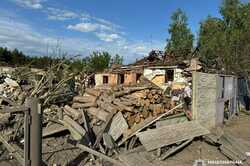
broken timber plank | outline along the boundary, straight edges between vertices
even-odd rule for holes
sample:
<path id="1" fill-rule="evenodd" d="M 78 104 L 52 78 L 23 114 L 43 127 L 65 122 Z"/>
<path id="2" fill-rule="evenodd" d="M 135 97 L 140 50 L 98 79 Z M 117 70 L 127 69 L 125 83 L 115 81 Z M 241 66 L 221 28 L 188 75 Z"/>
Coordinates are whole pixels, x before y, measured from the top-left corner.
<path id="1" fill-rule="evenodd" d="M 97 106 L 96 102 L 92 102 L 88 103 L 74 103 L 72 104 L 72 108 L 76 109 L 80 108 L 84 108 L 95 107 Z"/>
<path id="2" fill-rule="evenodd" d="M 227 146 L 221 145 L 219 148 L 222 153 L 227 157 L 233 161 L 237 161 L 241 162 L 240 165 L 244 166 L 248 166 L 250 165 L 242 161 L 244 160 L 246 159 L 244 159 L 242 160 L 241 156 L 239 156 L 239 154 L 232 149 Z"/>
<path id="3" fill-rule="evenodd" d="M 114 149 L 115 147 L 115 143 L 112 137 L 107 133 L 103 133 L 103 141 L 105 146 L 110 149 Z"/>
<path id="4" fill-rule="evenodd" d="M 179 150 L 183 148 L 191 142 L 192 142 L 193 138 L 191 139 L 190 139 L 186 141 L 177 147 L 176 147 L 172 149 L 169 150 L 171 151 L 169 151 L 161 157 L 160 156 L 160 160 L 164 160 L 169 157 L 169 156 L 173 154 Z"/>
<path id="5" fill-rule="evenodd" d="M 170 110 L 169 110 L 166 112 L 157 117 L 150 117 L 146 119 L 141 123 L 138 123 L 140 124 L 134 126 L 130 131 L 129 129 L 129 132 L 118 145 L 119 146 L 126 142 L 127 140 L 135 135 L 145 128 L 157 121 L 163 117 L 169 114 L 176 109 L 182 106 L 184 104 L 182 103 L 178 105 Z"/>
<path id="6" fill-rule="evenodd" d="M 80 119 L 82 116 L 82 115 L 80 111 L 70 107 L 71 106 L 65 105 L 64 108 L 64 112 L 68 115 L 72 117 L 73 117 L 74 120 Z"/>
<path id="7" fill-rule="evenodd" d="M 93 134 L 93 130 L 90 125 L 90 121 L 88 115 L 87 115 L 85 110 L 82 111 L 82 116 L 84 128 L 86 131 L 86 136 L 87 140 L 91 143 L 92 146 L 94 143 L 96 138 L 94 132 Z"/>
<path id="8" fill-rule="evenodd" d="M 97 97 L 101 95 L 101 92 L 99 90 L 87 88 L 86 90 L 85 88 L 85 92 L 90 95 L 95 96 Z"/>
<path id="9" fill-rule="evenodd" d="M 81 144 L 77 144 L 76 146 L 84 151 L 88 152 L 96 156 L 101 158 L 114 164 L 115 165 L 120 166 L 124 166 L 124 164 L 123 164 L 117 160 L 116 160 L 105 155 L 86 146 Z"/>
<path id="10" fill-rule="evenodd" d="M 113 118 L 108 134 L 109 133 L 115 141 L 127 130 L 129 126 L 128 125 L 121 112 L 118 112 Z"/>
<path id="11" fill-rule="evenodd" d="M 130 88 L 122 91 L 116 92 L 112 95 L 115 97 L 115 98 L 123 96 L 134 92 L 146 89 L 150 89 L 152 87 L 133 87 L 135 88 Z"/>
<path id="12" fill-rule="evenodd" d="M 24 163 L 24 159 L 21 155 L 17 150 L 18 149 L 16 149 L 5 140 L 4 137 L 3 138 L 0 134 L 0 143 L 1 141 L 3 145 L 4 145 L 8 152 L 12 154 L 21 165 L 25 164 Z"/>
<path id="13" fill-rule="evenodd" d="M 101 120 L 106 122 L 108 117 L 110 113 L 107 112 L 99 108 L 95 108 L 91 107 L 92 108 L 89 108 L 85 111 L 88 111 L 86 112 L 92 115 Z"/>
<path id="14" fill-rule="evenodd" d="M 242 140 L 238 138 L 233 137 L 230 133 L 224 133 L 221 137 L 219 141 L 219 142 L 221 145 L 219 148 L 224 155 L 233 160 L 240 160 L 243 162 L 242 165 L 248 165 L 250 164 L 250 160 L 246 155 L 246 154 L 249 150 L 249 146 Z"/>
<path id="15" fill-rule="evenodd" d="M 103 136 L 103 133 L 106 132 L 106 131 L 108 127 L 111 123 L 112 120 L 115 113 L 110 113 L 108 116 L 106 121 L 102 129 L 101 129 L 96 137 L 96 140 L 94 146 L 95 148 L 98 147 L 99 144 Z"/>
<path id="16" fill-rule="evenodd" d="M 115 105 L 111 104 L 111 100 L 108 104 L 108 102 L 104 102 L 99 100 L 98 102 L 97 100 L 97 103 L 98 107 L 108 112 L 116 112 L 118 109 L 119 108 Z"/>
<path id="17" fill-rule="evenodd" d="M 187 117 L 185 116 L 179 116 L 181 117 L 169 118 L 168 118 L 164 120 L 156 122 L 156 126 L 157 128 L 169 125 L 180 123 L 187 121 L 188 121 Z"/>
<path id="18" fill-rule="evenodd" d="M 54 123 L 48 127 L 44 128 L 42 133 L 42 137 L 46 137 L 54 134 L 62 132 L 67 130 L 67 128 L 62 125 L 61 125 L 57 123 Z"/>
<path id="19" fill-rule="evenodd" d="M 119 158 L 122 162 L 126 164 L 126 166 L 154 166 L 154 164 L 149 162 L 149 160 L 148 160 L 143 156 L 142 156 L 138 153 L 131 153 L 124 155 L 120 155 Z"/>
<path id="20" fill-rule="evenodd" d="M 138 133 L 137 134 L 141 142 L 145 147 L 147 151 L 149 151 L 162 147 L 186 140 L 191 139 L 198 136 L 205 135 L 210 133 L 207 129 L 203 127 L 196 121 L 188 121 L 190 122 L 185 122 L 177 124 L 165 126 L 160 128 L 153 129 Z"/>
<path id="21" fill-rule="evenodd" d="M 94 103 L 96 101 L 97 97 L 93 96 L 89 96 L 91 95 L 87 96 L 76 96 L 73 98 L 73 102 L 86 103 Z"/>
<path id="22" fill-rule="evenodd" d="M 115 100 L 114 102 L 113 100 L 113 103 L 123 110 L 131 112 L 133 112 L 133 107 L 130 107 L 125 105 L 119 101 Z"/>
<path id="23" fill-rule="evenodd" d="M 83 137 L 85 136 L 86 132 L 84 128 L 83 128 L 76 122 L 67 115 L 66 114 L 63 118 L 62 122 L 67 129 L 68 127 L 68 129 L 71 133 L 72 137 L 77 140 L 79 140 Z"/>

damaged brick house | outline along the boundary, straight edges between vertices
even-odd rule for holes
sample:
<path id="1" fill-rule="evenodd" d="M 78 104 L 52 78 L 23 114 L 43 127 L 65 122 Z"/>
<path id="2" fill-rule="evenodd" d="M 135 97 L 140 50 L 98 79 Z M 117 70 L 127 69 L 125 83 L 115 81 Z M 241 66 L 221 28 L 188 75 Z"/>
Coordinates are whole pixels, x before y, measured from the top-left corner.
<path id="1" fill-rule="evenodd" d="M 96 86 L 105 85 L 113 86 L 121 84 L 126 85 L 134 84 L 138 82 L 140 77 L 141 77 L 143 71 L 142 70 L 139 66 L 138 69 L 135 65 L 135 67 L 129 67 L 123 66 L 125 67 L 114 68 L 108 69 L 110 70 L 105 70 L 104 72 L 98 73 L 95 74 L 95 84 Z"/>
<path id="2" fill-rule="evenodd" d="M 95 74 L 95 79 L 96 87 L 101 86 L 130 85 L 138 83 L 140 81 L 140 77 L 143 76 L 150 81 L 165 91 L 169 87 L 171 88 L 171 92 L 175 91 L 183 90 L 189 81 L 192 86 L 192 114 L 194 119 L 206 119 L 206 123 L 210 123 L 208 126 L 222 125 L 224 118 L 224 114 L 227 113 L 227 118 L 236 113 L 237 97 L 237 79 L 235 76 L 216 74 L 201 73 L 199 72 L 202 68 L 201 64 L 198 59 L 195 58 L 189 61 L 174 61 L 174 59 L 170 57 L 166 57 L 161 51 L 151 51 L 148 56 L 130 65 L 114 67 L 101 73 Z"/>
<path id="3" fill-rule="evenodd" d="M 106 85 L 113 86 L 121 84 L 125 85 L 129 85 L 133 84 L 138 83 L 140 78 L 142 75 L 150 81 L 163 89 L 169 86 L 170 82 L 179 82 L 179 83 L 188 81 L 183 75 L 184 70 L 189 66 L 193 67 L 186 62 L 173 62 L 160 51 L 151 51 L 148 56 L 142 59 L 137 61 L 133 64 L 124 66 L 116 66 L 103 72 L 95 74 L 95 82 L 96 86 L 101 86 Z M 197 69 L 201 69 L 199 65 Z"/>

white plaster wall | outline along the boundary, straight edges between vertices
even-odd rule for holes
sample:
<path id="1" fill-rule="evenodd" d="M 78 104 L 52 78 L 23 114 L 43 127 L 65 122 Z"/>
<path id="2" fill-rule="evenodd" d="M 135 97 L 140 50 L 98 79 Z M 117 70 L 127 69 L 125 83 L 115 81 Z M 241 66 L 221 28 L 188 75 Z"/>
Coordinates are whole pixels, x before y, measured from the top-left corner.
<path id="1" fill-rule="evenodd" d="M 103 83 L 103 74 L 95 74 L 95 82 L 96 86 L 104 84 Z"/>
<path id="2" fill-rule="evenodd" d="M 144 69 L 144 74 L 143 72 L 144 77 L 145 77 L 150 80 L 151 80 L 157 75 L 165 75 L 165 70 L 163 69 Z"/>
<path id="3" fill-rule="evenodd" d="M 175 69 L 174 70 L 174 82 L 187 82 L 186 78 L 182 76 L 182 74 L 183 70 L 181 69 L 177 69 L 179 68 Z"/>

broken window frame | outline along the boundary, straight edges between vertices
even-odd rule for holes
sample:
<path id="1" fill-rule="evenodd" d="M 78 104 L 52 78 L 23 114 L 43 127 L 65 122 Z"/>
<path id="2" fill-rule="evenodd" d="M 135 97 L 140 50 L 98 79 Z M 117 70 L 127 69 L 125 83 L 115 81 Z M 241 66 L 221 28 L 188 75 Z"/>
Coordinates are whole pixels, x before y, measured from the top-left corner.
<path id="1" fill-rule="evenodd" d="M 165 71 L 165 83 L 168 83 L 168 81 L 174 81 L 174 69 L 168 69 L 166 70 Z M 171 71 L 171 77 L 170 75 L 169 71 L 170 73 Z"/>
<path id="2" fill-rule="evenodd" d="M 103 84 L 108 84 L 109 82 L 109 77 L 106 75 L 104 75 L 103 78 Z"/>

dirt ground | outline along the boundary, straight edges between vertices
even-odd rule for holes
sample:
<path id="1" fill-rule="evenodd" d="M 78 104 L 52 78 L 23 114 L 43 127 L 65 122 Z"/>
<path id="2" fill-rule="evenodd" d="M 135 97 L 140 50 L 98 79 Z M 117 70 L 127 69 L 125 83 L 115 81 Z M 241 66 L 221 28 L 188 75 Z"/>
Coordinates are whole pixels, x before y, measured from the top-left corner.
<path id="1" fill-rule="evenodd" d="M 204 141 L 200 140 L 195 140 L 188 146 L 178 153 L 169 158 L 164 162 L 166 162 L 166 166 L 191 166 L 196 162 L 194 161 L 200 159 L 207 160 L 228 160 L 228 158 L 223 155 L 218 149 L 216 146 L 210 145 Z M 243 139 L 244 140 L 250 143 L 250 115 L 248 115 L 244 113 L 240 113 L 240 115 L 233 118 L 229 121 L 225 123 L 224 128 L 223 127 L 224 132 L 231 133 L 234 137 Z M 227 164 L 227 166 L 231 165 Z M 250 153 L 250 148 L 249 151 Z"/>
<path id="2" fill-rule="evenodd" d="M 160 164 L 158 165 L 165 166 L 190 166 L 194 165 L 195 161 L 196 160 L 200 159 L 205 160 L 228 160 L 228 158 L 223 155 L 218 149 L 218 147 L 209 144 L 202 139 L 196 139 L 190 144 L 184 148 L 184 149 L 170 157 Z M 250 146 L 250 115 L 248 115 L 244 113 L 240 113 L 240 115 L 233 118 L 229 121 L 225 123 L 223 130 L 224 132 L 231 133 L 234 137 L 243 139 L 244 140 L 248 142 L 249 142 L 249 148 Z M 7 160 L 1 159 L 0 160 L 0 166 L 15 166 L 16 164 L 15 160 L 5 161 Z M 70 156 L 71 150 L 70 150 L 68 151 L 67 152 L 67 156 Z M 82 165 L 79 163 L 77 164 L 75 163 L 71 165 Z M 55 158 L 60 159 L 59 155 L 58 157 L 53 156 Z M 49 156 L 45 156 L 45 158 L 50 157 L 52 156 L 47 155 Z M 227 166 L 230 166 L 230 164 L 227 164 Z M 64 159 L 60 158 L 62 159 L 60 160 L 66 160 Z M 250 148 L 249 151 L 250 153 Z M 82 155 L 78 156 L 79 157 Z"/>

